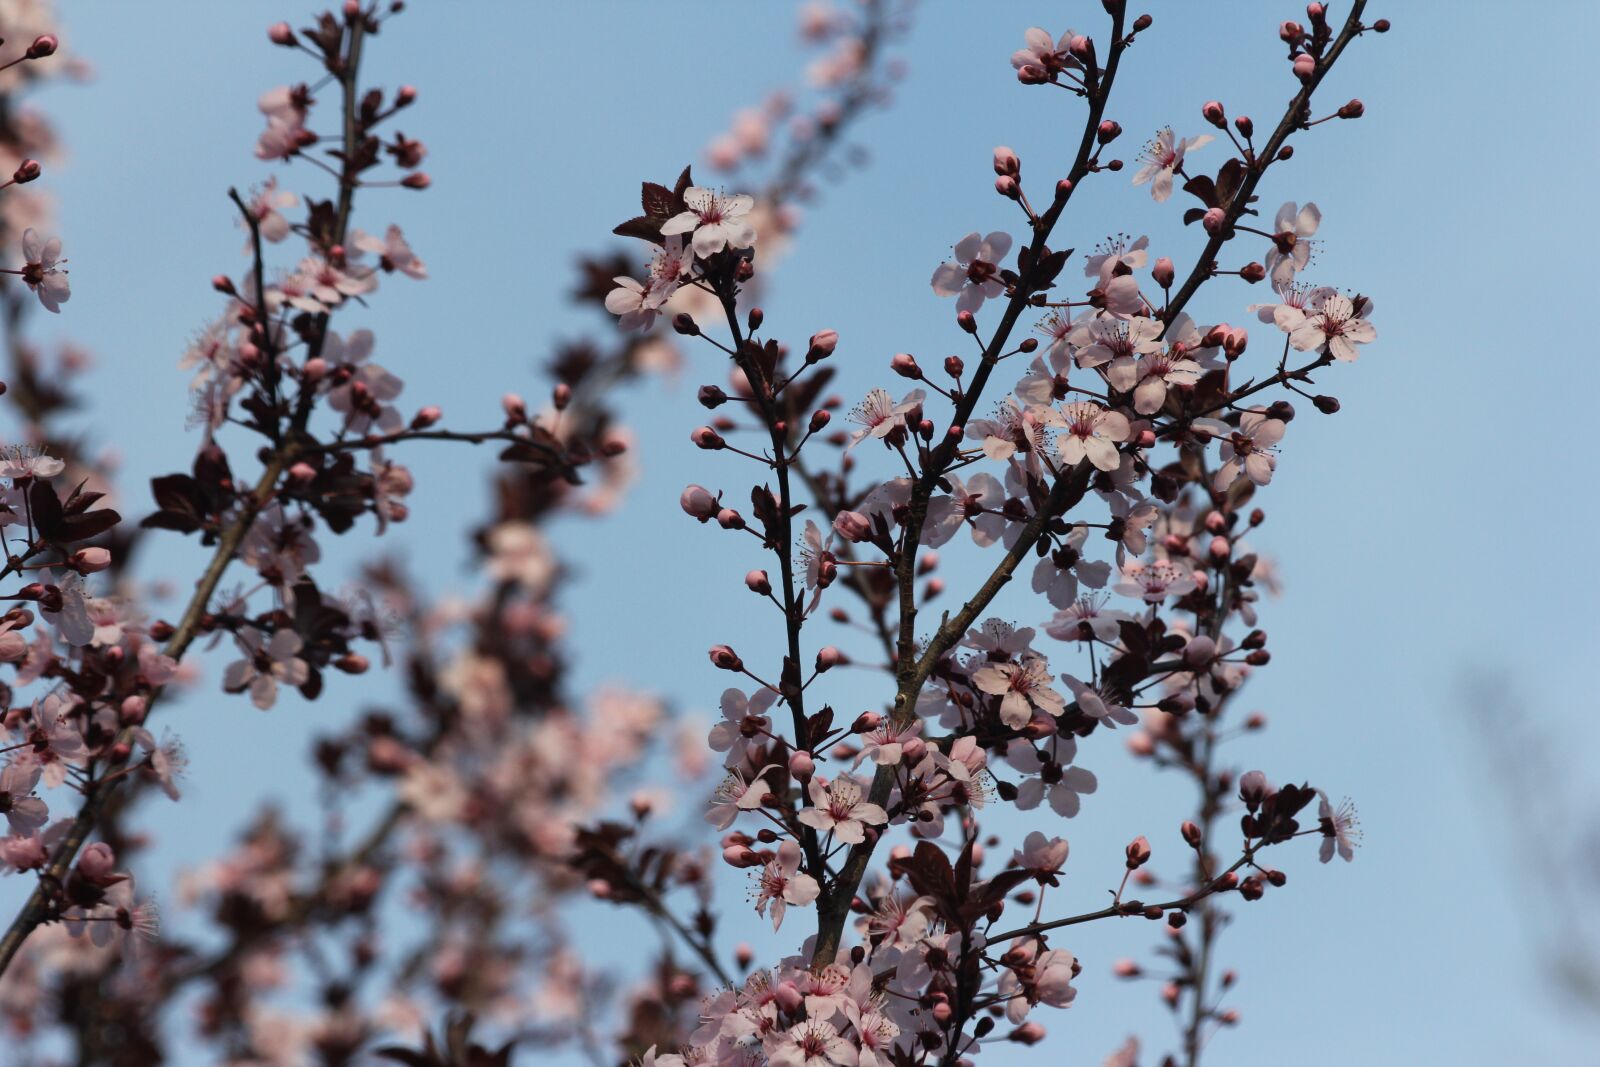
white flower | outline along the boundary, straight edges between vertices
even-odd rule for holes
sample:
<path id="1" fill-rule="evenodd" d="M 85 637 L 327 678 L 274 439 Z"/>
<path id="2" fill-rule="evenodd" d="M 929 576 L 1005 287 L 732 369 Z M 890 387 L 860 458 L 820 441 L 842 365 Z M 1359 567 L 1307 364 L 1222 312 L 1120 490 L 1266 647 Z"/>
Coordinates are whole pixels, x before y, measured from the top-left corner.
<path id="1" fill-rule="evenodd" d="M 1213 488 L 1218 492 L 1224 492 L 1242 474 L 1258 485 L 1269 484 L 1275 468 L 1275 456 L 1272 449 L 1282 438 L 1287 425 L 1280 420 L 1269 418 L 1259 409 L 1241 413 L 1239 428 L 1224 439 L 1221 448 L 1223 463 L 1214 476 Z"/>
<path id="2" fill-rule="evenodd" d="M 983 238 L 975 230 L 962 238 L 953 248 L 955 261 L 942 263 L 933 273 L 931 286 L 939 296 L 958 296 L 957 311 L 976 312 L 986 299 L 1000 295 L 1005 287 L 999 276 L 999 265 L 1006 257 L 1012 245 L 1012 236 L 1003 232 L 992 232 Z"/>
<path id="3" fill-rule="evenodd" d="M 743 248 L 751 246 L 757 239 L 756 229 L 746 217 L 754 206 L 754 198 L 745 194 L 724 196 L 702 187 L 692 187 L 683 194 L 688 209 L 664 222 L 660 231 L 664 237 L 693 232 L 692 247 L 696 256 L 707 257 L 728 247 Z"/>
<path id="4" fill-rule="evenodd" d="M 1309 264 L 1313 246 L 1312 238 L 1319 227 L 1321 216 L 1316 204 L 1308 202 L 1301 208 L 1291 201 L 1281 206 L 1275 219 L 1274 244 L 1266 256 L 1265 266 L 1275 288 L 1292 282 L 1295 275 Z"/>
<path id="5" fill-rule="evenodd" d="M 864 840 L 866 825 L 884 825 L 889 818 L 882 807 L 863 799 L 864 791 L 860 782 L 851 775 L 841 775 L 828 784 L 819 777 L 813 777 L 808 788 L 813 806 L 803 809 L 798 816 L 799 821 L 822 832 L 832 832 L 839 842 L 858 844 Z"/>
<path id="6" fill-rule="evenodd" d="M 62 246 L 59 238 L 41 239 L 34 229 L 28 228 L 23 232 L 22 243 L 25 265 L 21 273 L 26 284 L 35 292 L 43 306 L 52 313 L 59 313 L 61 305 L 71 297 L 67 273 L 57 266 L 66 262 L 61 256 Z"/>
<path id="7" fill-rule="evenodd" d="M 1335 293 L 1323 300 L 1318 308 L 1307 311 L 1283 304 L 1275 313 L 1275 323 L 1289 335 L 1290 344 L 1300 351 L 1314 351 L 1324 347 L 1332 357 L 1343 362 L 1356 361 L 1358 354 L 1355 345 L 1369 343 L 1376 339 L 1376 330 L 1366 317 L 1372 310 L 1369 300 L 1358 310 L 1347 296 Z"/>
<path id="8" fill-rule="evenodd" d="M 1139 158 L 1143 164 L 1133 177 L 1133 185 L 1152 183 L 1152 197 L 1158 202 L 1168 200 L 1172 191 L 1174 174 L 1182 165 L 1186 152 L 1202 147 L 1214 138 L 1210 135 L 1202 135 L 1185 140 L 1175 138 L 1172 128 L 1166 127 L 1159 131 L 1154 139 L 1147 143 Z"/>
<path id="9" fill-rule="evenodd" d="M 1127 439 L 1131 429 L 1126 417 L 1091 401 L 1081 401 L 1066 405 L 1064 411 L 1066 426 L 1056 440 L 1057 451 L 1064 462 L 1074 465 L 1087 457 L 1092 465 L 1102 471 L 1113 471 L 1121 464 L 1116 444 Z"/>

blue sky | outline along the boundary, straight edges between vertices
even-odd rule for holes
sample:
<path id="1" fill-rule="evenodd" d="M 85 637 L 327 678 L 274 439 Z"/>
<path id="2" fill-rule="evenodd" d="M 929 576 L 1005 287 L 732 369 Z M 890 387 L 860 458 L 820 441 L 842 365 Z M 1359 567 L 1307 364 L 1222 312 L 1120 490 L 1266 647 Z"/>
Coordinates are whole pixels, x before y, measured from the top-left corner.
<path id="1" fill-rule="evenodd" d="M 1396 30 L 1354 46 L 1324 91 L 1327 104 L 1361 96 L 1368 117 L 1318 128 L 1264 185 L 1263 204 L 1314 199 L 1325 215 L 1315 279 L 1375 296 L 1380 341 L 1318 382 L 1345 406 L 1331 419 L 1302 410 L 1262 502 L 1271 519 L 1252 541 L 1280 558 L 1287 594 L 1263 612 L 1275 658 L 1248 693 L 1274 726 L 1235 748 L 1239 761 L 1357 798 L 1367 837 L 1354 865 L 1319 868 L 1309 850 L 1282 858 L 1291 885 L 1241 912 L 1220 951 L 1242 976 L 1234 1001 L 1246 1025 L 1215 1040 L 1217 1063 L 1579 1062 L 1597 1040 L 1542 980 L 1518 913 L 1542 904 L 1507 843 L 1495 760 L 1473 734 L 1462 679 L 1505 677 L 1534 729 L 1585 740 L 1596 583 L 1569 534 L 1600 518 L 1593 490 L 1594 443 L 1580 411 L 1507 393 L 1514 370 L 1542 388 L 1580 388 L 1593 237 L 1596 104 L 1587 76 L 1597 8 L 1571 1 L 1539 7 L 1550 33 L 1508 41 L 1499 5 L 1373 6 Z M 439 403 L 458 425 L 492 422 L 503 390 L 541 391 L 536 369 L 556 340 L 596 328 L 565 305 L 573 255 L 598 248 L 636 201 L 638 180 L 676 173 L 740 107 L 793 80 L 802 65 L 788 4 L 418 3 L 372 49 L 372 76 L 422 90 L 402 129 L 428 143 L 432 192 L 371 194 L 357 208 L 368 228 L 399 220 L 434 276 L 421 288 L 391 282 L 369 313 L 381 360 L 404 376 L 411 404 Z M 128 511 L 140 512 L 147 477 L 186 467 L 184 341 L 217 307 L 205 279 L 238 268 L 240 239 L 224 192 L 268 173 L 252 158 L 256 95 L 305 69 L 264 41 L 264 26 L 294 11 L 258 0 L 153 9 L 104 1 L 71 5 L 63 36 L 99 69 L 94 84 L 53 88 L 41 102 L 57 120 L 71 157 L 52 174 L 75 294 L 58 327 L 100 358 L 86 389 L 101 402 L 87 428 L 124 454 Z M 963 344 L 926 277 L 964 232 L 1016 227 L 1015 210 L 991 192 L 990 149 L 1010 144 L 1034 183 L 1066 167 L 1079 118 L 1066 94 L 1019 88 L 1006 61 L 1028 25 L 1100 27 L 1099 3 L 925 3 L 903 52 L 911 68 L 893 106 L 859 128 L 870 161 L 813 208 L 765 303 L 769 333 L 797 340 L 824 326 L 839 329 L 843 392 L 885 382 L 890 354 L 909 350 L 928 367 Z M 708 713 L 723 685 L 703 649 L 744 629 L 746 560 L 678 514 L 675 497 L 687 481 L 737 486 L 742 472 L 690 448 L 694 386 L 721 368 L 627 398 L 644 476 L 615 522 L 562 529 L 581 578 L 569 601 L 580 679 L 655 687 L 684 709 Z M 1201 5 L 1152 0 L 1156 25 L 1128 56 L 1111 114 L 1126 127 L 1124 157 L 1161 124 L 1200 133 L 1199 104 L 1213 97 L 1267 125 L 1293 91 L 1273 28 L 1295 5 L 1242 0 Z M 312 729 L 359 711 L 367 688 L 342 683 L 313 707 L 288 700 L 264 716 L 237 700 L 201 697 L 163 715 L 193 749 L 192 799 L 168 814 L 158 855 L 176 865 L 214 853 L 264 795 L 303 815 L 315 809 L 297 769 Z M 1065 906 L 1099 903 L 1126 841 L 1141 832 L 1174 857 L 1184 784 L 1130 764 L 1115 739 L 1098 734 L 1081 756 L 1103 784 L 1080 818 L 1052 827 L 1073 842 Z M 1059 1063 L 1096 1063 L 1130 1031 L 1165 1049 L 1171 1033 L 1151 987 L 1113 984 L 1108 965 L 1156 942 L 1151 924 L 1086 927 L 1066 943 L 1087 966 L 1077 1006 L 1044 1016 Z M 491 457 L 475 451 L 414 452 L 414 519 L 388 538 L 442 592 L 467 582 L 458 515 L 479 513 Z M 1090 181 L 1063 222 L 1064 241 L 1085 250 L 1109 232 L 1148 233 L 1181 264 L 1199 240 L 1122 176 Z M 1242 321 L 1261 291 L 1217 285 L 1195 307 L 1197 319 Z M 169 536 L 145 562 L 166 575 L 195 573 L 195 545 Z M 882 690 L 857 672 L 828 692 L 835 705 L 872 707 Z M 948 551 L 946 580 L 958 589 L 982 557 Z M 1014 589 L 995 612 L 1033 622 L 1042 611 Z M 330 556 L 348 563 L 371 543 L 349 537 Z M 739 638 L 746 659 L 762 654 L 761 638 Z M 1594 755 L 1578 746 L 1572 764 L 1593 772 Z M 743 906 L 737 877 L 723 900 Z M 999 1048 L 985 1062 L 1021 1062 Z"/>

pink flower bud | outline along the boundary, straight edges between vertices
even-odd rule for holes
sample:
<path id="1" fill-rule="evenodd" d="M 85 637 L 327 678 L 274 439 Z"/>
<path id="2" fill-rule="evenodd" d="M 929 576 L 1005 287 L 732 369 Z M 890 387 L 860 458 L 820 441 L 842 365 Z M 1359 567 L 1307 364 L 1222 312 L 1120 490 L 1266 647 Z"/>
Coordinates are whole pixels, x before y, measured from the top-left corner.
<path id="1" fill-rule="evenodd" d="M 717 522 L 725 529 L 744 529 L 746 524 L 739 512 L 731 508 L 722 508 L 716 514 Z"/>
<path id="2" fill-rule="evenodd" d="M 327 374 L 329 367 L 327 361 L 320 357 L 316 357 L 306 361 L 302 368 L 301 377 L 307 384 L 314 384 L 319 381 Z"/>
<path id="3" fill-rule="evenodd" d="M 317 476 L 317 469 L 305 461 L 300 461 L 291 466 L 288 473 L 290 480 L 298 486 L 303 487 L 310 484 Z"/>
<path id="4" fill-rule="evenodd" d="M 723 644 L 711 646 L 708 655 L 713 665 L 720 669 L 731 671 L 739 671 L 743 668 L 742 660 L 730 646 Z"/>
<path id="5" fill-rule="evenodd" d="M 1316 69 L 1316 59 L 1308 53 L 1301 53 L 1295 57 L 1292 67 L 1294 75 L 1302 81 L 1309 81 Z"/>
<path id="6" fill-rule="evenodd" d="M 726 442 L 711 426 L 701 426 L 691 432 L 691 441 L 698 447 L 705 450 L 718 450 L 726 447 Z"/>
<path id="7" fill-rule="evenodd" d="M 788 762 L 788 770 L 791 776 L 803 783 L 810 780 L 815 771 L 815 761 L 810 753 L 800 749 L 791 755 Z"/>
<path id="8" fill-rule="evenodd" d="M 57 51 L 59 44 L 57 37 L 49 33 L 38 37 L 34 40 L 25 53 L 25 59 L 35 60 L 53 55 Z"/>
<path id="9" fill-rule="evenodd" d="M 295 42 L 295 37 L 292 27 L 286 22 L 278 22 L 269 27 L 268 32 L 269 40 L 276 45 L 285 46 L 293 46 Z"/>
<path id="10" fill-rule="evenodd" d="M 920 380 L 923 376 L 919 366 L 913 356 L 907 353 L 898 353 L 892 358 L 890 366 L 895 373 L 903 377 L 914 380 Z"/>
<path id="11" fill-rule="evenodd" d="M 405 107 L 414 102 L 417 97 L 417 89 L 411 85 L 403 85 L 397 90 L 395 98 L 395 107 Z"/>
<path id="12" fill-rule="evenodd" d="M 21 634 L 14 631 L 7 631 L 0 634 L 0 662 L 20 662 L 27 657 L 29 645 L 26 638 Z"/>
<path id="13" fill-rule="evenodd" d="M 1122 133 L 1122 126 L 1113 120 L 1107 119 L 1101 122 L 1097 129 L 1097 139 L 1100 144 L 1105 145 L 1116 139 Z"/>
<path id="14" fill-rule="evenodd" d="M 1046 1030 L 1044 1026 L 1036 1021 L 1029 1020 L 1024 1022 L 1007 1035 L 1007 1040 L 1030 1046 L 1038 1043 L 1043 1040 L 1046 1035 Z"/>
<path id="15" fill-rule="evenodd" d="M 866 516 L 856 512 L 846 511 L 839 514 L 835 519 L 833 524 L 835 531 L 852 543 L 860 543 L 869 539 L 872 534 L 872 524 Z"/>
<path id="16" fill-rule="evenodd" d="M 834 646 L 826 646 L 819 650 L 816 659 L 816 669 L 818 673 L 825 672 L 835 667 L 849 662 L 848 657 L 841 650 Z"/>
<path id="17" fill-rule="evenodd" d="M 965 310 L 958 312 L 957 319 L 958 326 L 964 331 L 975 335 L 977 331 L 977 325 L 975 316 L 971 311 Z"/>
<path id="18" fill-rule="evenodd" d="M 413 419 L 411 424 L 413 429 L 422 430 L 437 424 L 442 419 L 442 409 L 437 406 L 428 406 L 419 410 Z"/>
<path id="19" fill-rule="evenodd" d="M 1289 20 L 1281 23 L 1279 31 L 1280 39 L 1292 46 L 1298 43 L 1304 37 L 1304 27 L 1296 21 Z"/>
<path id="20" fill-rule="evenodd" d="M 698 485 L 691 484 L 683 490 L 680 496 L 680 505 L 683 511 L 704 524 L 716 515 L 719 508 L 718 500 L 709 491 Z"/>
<path id="21" fill-rule="evenodd" d="M 143 723 L 148 711 L 148 700 L 142 695 L 132 695 L 125 698 L 122 702 L 119 709 L 119 720 L 123 726 L 137 726 Z"/>
<path id="22" fill-rule="evenodd" d="M 1124 958 L 1116 961 L 1113 965 L 1113 973 L 1117 978 L 1130 979 L 1138 977 L 1144 972 L 1138 963 L 1132 959 Z"/>
<path id="23" fill-rule="evenodd" d="M 1202 224 L 1207 233 L 1216 235 L 1222 232 L 1226 224 L 1226 213 L 1222 208 L 1214 207 L 1207 210 L 1202 219 Z"/>
<path id="24" fill-rule="evenodd" d="M 114 876 L 116 858 L 112 847 L 104 842 L 95 842 L 84 848 L 79 857 L 77 864 L 78 871 L 86 880 L 98 885 L 105 885 L 117 880 Z"/>
<path id="25" fill-rule="evenodd" d="M 431 187 L 431 179 L 425 172 L 417 171 L 407 175 L 401 180 L 400 185 L 406 188 L 417 190 L 423 190 Z"/>
<path id="26" fill-rule="evenodd" d="M 1248 139 L 1253 135 L 1253 121 L 1247 116 L 1240 115 L 1234 119 L 1234 124 L 1240 135 Z"/>
<path id="27" fill-rule="evenodd" d="M 1226 114 L 1223 105 L 1218 101 L 1213 100 L 1205 103 L 1202 108 L 1202 114 L 1207 122 L 1220 129 L 1226 126 Z"/>
<path id="28" fill-rule="evenodd" d="M 779 1006 L 785 1011 L 792 1013 L 798 1010 L 804 1002 L 804 996 L 792 981 L 783 981 L 774 989 L 774 997 Z"/>
<path id="29" fill-rule="evenodd" d="M 1199 635 L 1190 640 L 1184 649 L 1183 657 L 1186 663 L 1191 666 L 1198 667 L 1209 664 L 1216 654 L 1216 644 L 1209 636 Z"/>
<path id="30" fill-rule="evenodd" d="M 88 547 L 77 551 L 70 557 L 69 565 L 80 574 L 86 575 L 104 570 L 110 566 L 112 558 L 109 550 L 103 547 Z"/>
<path id="31" fill-rule="evenodd" d="M 1175 279 L 1175 270 L 1173 262 L 1169 257 L 1159 257 L 1155 262 L 1152 269 L 1152 275 L 1157 284 L 1164 288 L 1170 287 Z"/>
<path id="32" fill-rule="evenodd" d="M 827 329 L 814 334 L 810 339 L 806 359 L 806 363 L 814 363 L 833 354 L 837 346 L 838 340 L 837 330 Z"/>
<path id="33" fill-rule="evenodd" d="M 1136 870 L 1151 858 L 1152 851 L 1148 840 L 1141 835 L 1128 845 L 1125 851 L 1128 870 Z"/>
<path id="34" fill-rule="evenodd" d="M 17 183 L 21 184 L 30 182 L 39 178 L 42 172 L 41 164 L 36 160 L 30 158 L 24 160 L 14 173 L 13 180 Z"/>
<path id="35" fill-rule="evenodd" d="M 1005 146 L 999 146 L 994 149 L 993 156 L 993 165 L 996 175 L 1017 177 L 1020 173 L 1020 160 L 1013 150 Z"/>
<path id="36" fill-rule="evenodd" d="M 998 194 L 1008 199 L 1019 200 L 1021 196 L 1021 190 L 1017 179 L 1011 176 L 1001 176 L 996 179 L 994 188 Z"/>
<path id="37" fill-rule="evenodd" d="M 772 589 L 767 571 L 757 569 L 749 571 L 745 577 L 745 583 L 750 590 L 760 595 L 769 595 Z"/>
<path id="38" fill-rule="evenodd" d="M 1201 830 L 1195 822 L 1186 820 L 1181 826 L 1180 831 L 1185 842 L 1192 848 L 1199 849 L 1202 839 Z"/>
<path id="39" fill-rule="evenodd" d="M 501 398 L 502 407 L 509 421 L 520 423 L 527 420 L 527 410 L 525 402 L 521 397 L 513 393 L 507 393 Z"/>
<path id="40" fill-rule="evenodd" d="M 920 737 L 913 737 L 902 744 L 902 759 L 909 764 L 913 764 L 921 760 L 927 750 L 926 742 Z"/>
<path id="41" fill-rule="evenodd" d="M 808 429 L 809 433 L 814 433 L 818 432 L 827 426 L 831 420 L 831 413 L 825 409 L 820 409 L 813 413 L 809 420 Z"/>

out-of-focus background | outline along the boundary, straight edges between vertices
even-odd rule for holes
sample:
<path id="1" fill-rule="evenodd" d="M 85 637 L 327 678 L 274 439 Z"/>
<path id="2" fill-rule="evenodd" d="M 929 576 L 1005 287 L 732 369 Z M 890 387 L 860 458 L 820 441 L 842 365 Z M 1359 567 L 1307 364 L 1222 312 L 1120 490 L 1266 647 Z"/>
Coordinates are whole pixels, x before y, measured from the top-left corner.
<path id="1" fill-rule="evenodd" d="M 1578 853 L 1563 834 L 1520 848 L 1556 811 L 1595 801 L 1590 649 L 1600 638 L 1583 530 L 1598 519 L 1593 438 L 1579 399 L 1588 392 L 1597 111 L 1588 72 L 1600 15 L 1591 3 L 1413 5 L 1373 3 L 1396 27 L 1351 49 L 1322 94 L 1328 105 L 1359 96 L 1368 117 L 1318 128 L 1264 185 L 1263 206 L 1314 199 L 1324 216 L 1313 280 L 1373 295 L 1379 341 L 1318 380 L 1344 407 L 1332 418 L 1303 407 L 1286 440 L 1255 546 L 1279 558 L 1285 594 L 1262 610 L 1275 658 L 1249 688 L 1272 728 L 1235 746 L 1240 762 L 1356 798 L 1367 835 L 1353 865 L 1318 866 L 1311 846 L 1282 854 L 1290 885 L 1238 913 L 1221 949 L 1243 1025 L 1214 1039 L 1217 1064 L 1592 1062 L 1598 1014 L 1565 992 L 1546 948 L 1568 924 L 1538 884 Z M 556 339 L 596 327 L 568 304 L 574 256 L 620 244 L 607 231 L 634 208 L 640 179 L 669 180 L 727 125 L 733 112 L 804 76 L 791 5 L 501 2 L 414 4 L 373 49 L 372 77 L 421 89 L 401 128 L 428 143 L 432 191 L 364 196 L 357 222 L 373 230 L 397 217 L 433 275 L 424 286 L 380 292 L 370 314 L 382 362 L 405 377 L 408 407 L 435 402 L 465 425 L 493 421 L 503 390 L 542 394 L 540 367 Z M 304 66 L 264 41 L 267 24 L 309 12 L 267 0 L 166 4 L 70 4 L 62 37 L 97 70 L 92 84 L 54 87 L 38 102 L 57 119 L 71 157 L 51 174 L 74 290 L 60 327 L 95 353 L 88 432 L 122 456 L 123 511 L 142 513 L 149 476 L 187 467 L 185 343 L 217 307 L 206 279 L 240 270 L 242 236 L 224 192 L 271 172 L 252 157 L 259 92 L 302 76 Z M 968 230 L 1019 229 L 1016 208 L 992 193 L 991 148 L 1014 147 L 1029 187 L 1046 191 L 1074 148 L 1079 105 L 1064 93 L 1019 87 L 1007 61 L 1029 25 L 1100 31 L 1097 2 L 924 3 L 900 51 L 909 67 L 891 105 L 854 131 L 865 162 L 824 187 L 765 297 L 768 332 L 797 343 L 821 327 L 840 330 L 841 392 L 887 383 L 889 355 L 908 350 L 928 366 L 964 348 L 950 305 L 930 292 L 928 274 Z M 746 471 L 690 447 L 695 387 L 724 373 L 696 349 L 678 385 L 627 397 L 642 477 L 617 517 L 571 530 L 557 546 L 581 571 L 567 603 L 581 682 L 619 681 L 664 692 L 684 714 L 710 715 L 724 683 L 703 650 L 733 637 L 747 660 L 773 651 L 776 635 L 751 633 L 743 571 L 763 561 L 683 518 L 676 499 L 685 482 L 747 486 Z M 290 696 L 265 715 L 208 687 L 164 716 L 193 754 L 187 799 L 156 824 L 157 860 L 173 872 L 217 852 L 265 795 L 305 818 L 317 808 L 304 767 L 307 738 L 319 722 L 356 713 L 384 678 L 340 679 L 314 707 Z M 1205 99 L 1271 123 L 1295 88 L 1275 32 L 1292 2 L 1147 3 L 1156 23 L 1127 57 L 1110 114 L 1124 125 L 1123 158 L 1160 125 L 1199 134 Z M 1103 783 L 1075 821 L 1033 813 L 1073 845 L 1061 907 L 1098 907 L 1136 833 L 1176 861 L 1186 789 L 1128 758 L 1117 735 L 1098 733 L 1080 755 Z M 1171 1026 L 1151 984 L 1113 981 L 1112 960 L 1145 954 L 1160 929 L 1134 920 L 1086 927 L 1064 941 L 1086 966 L 1075 1007 L 1039 1015 L 1052 1034 L 1044 1049 L 992 1048 L 985 1062 L 1096 1063 L 1132 1032 L 1152 1051 L 1170 1047 Z M 386 538 L 438 592 L 469 581 L 460 530 L 484 508 L 489 452 L 415 450 L 413 518 Z M 1086 182 L 1060 232 L 1082 251 L 1114 231 L 1152 234 L 1154 250 L 1183 262 L 1202 242 L 1179 225 L 1182 196 L 1158 206 L 1123 173 Z M 771 955 L 794 947 L 746 914 L 741 876 L 728 871 L 721 902 L 737 932 Z M 1198 320 L 1242 322 L 1265 289 L 1217 283 L 1194 308 Z M 882 703 L 883 685 L 867 672 L 835 672 L 827 699 L 853 712 Z M 597 957 L 628 959 L 632 933 L 597 910 L 582 913 Z M 194 574 L 196 544 L 158 536 L 144 573 Z M 1021 589 L 997 603 L 996 614 L 1035 624 L 1046 612 Z M 953 546 L 943 576 L 959 590 L 983 558 Z M 1531 743 L 1551 750 L 1549 772 L 1517 774 Z M 292 188 L 321 187 L 300 165 L 279 176 Z M 7 910 L 24 885 L 0 884 Z"/>

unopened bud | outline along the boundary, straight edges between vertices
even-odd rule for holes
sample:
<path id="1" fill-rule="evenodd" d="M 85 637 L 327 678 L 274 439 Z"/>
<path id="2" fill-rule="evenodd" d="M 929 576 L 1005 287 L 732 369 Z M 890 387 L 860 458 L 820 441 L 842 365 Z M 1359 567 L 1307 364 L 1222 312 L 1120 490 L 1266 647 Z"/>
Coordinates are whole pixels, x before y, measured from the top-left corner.
<path id="1" fill-rule="evenodd" d="M 1155 262 L 1152 269 L 1152 275 L 1155 282 L 1163 288 L 1169 288 L 1175 279 L 1175 270 L 1173 262 L 1169 257 L 1159 257 Z"/>
<path id="2" fill-rule="evenodd" d="M 806 360 L 807 364 L 814 363 L 831 355 L 836 349 L 838 341 L 838 334 L 836 330 L 828 329 L 815 334 L 810 338 Z"/>
<path id="3" fill-rule="evenodd" d="M 85 575 L 103 570 L 110 566 L 112 558 L 109 550 L 103 547 L 89 547 L 75 551 L 68 561 L 70 566 L 80 574 Z"/>
<path id="4" fill-rule="evenodd" d="M 815 761 L 811 754 L 803 749 L 795 752 L 790 756 L 788 763 L 788 770 L 791 776 L 803 783 L 809 781 L 815 772 Z"/>
<path id="5" fill-rule="evenodd" d="M 920 380 L 923 376 L 919 366 L 913 355 L 906 353 L 898 353 L 892 358 L 890 366 L 895 373 L 903 377 L 913 380 Z"/>
<path id="6" fill-rule="evenodd" d="M 36 60 L 52 55 L 57 51 L 59 44 L 57 37 L 49 33 L 38 37 L 34 40 L 25 53 L 25 58 L 29 60 Z"/>
<path id="7" fill-rule="evenodd" d="M 818 651 L 815 663 L 817 672 L 821 673 L 849 662 L 848 658 L 841 650 L 834 646 L 826 646 Z"/>
<path id="8" fill-rule="evenodd" d="M 295 35 L 288 22 L 278 22 L 269 27 L 268 32 L 269 40 L 273 43 L 280 46 L 293 46 L 295 42 Z"/>
<path id="9" fill-rule="evenodd" d="M 708 655 L 713 665 L 720 669 L 732 671 L 739 671 L 743 668 L 742 660 L 730 646 L 723 644 L 711 646 Z"/>
<path id="10" fill-rule="evenodd" d="M 42 172 L 41 164 L 36 160 L 30 158 L 24 160 L 14 172 L 13 181 L 19 184 L 27 183 L 38 179 Z"/>
<path id="11" fill-rule="evenodd" d="M 749 571 L 745 577 L 745 583 L 751 591 L 764 596 L 770 594 L 772 589 L 767 571 L 758 569 Z"/>
<path id="12" fill-rule="evenodd" d="M 978 328 L 975 316 L 971 311 L 967 310 L 958 311 L 957 319 L 958 325 L 962 330 L 971 334 L 976 334 Z"/>
<path id="13" fill-rule="evenodd" d="M 1125 850 L 1127 870 L 1136 870 L 1151 858 L 1152 851 L 1148 840 L 1141 835 L 1128 845 Z"/>
<path id="14" fill-rule="evenodd" d="M 726 447 L 726 442 L 715 430 L 708 426 L 701 426 L 691 432 L 691 441 L 698 447 L 705 450 L 718 450 Z"/>
<path id="15" fill-rule="evenodd" d="M 1113 120 L 1105 119 L 1098 125 L 1096 137 L 1099 143 L 1103 145 L 1109 143 L 1118 137 L 1122 131 L 1120 124 Z"/>
<path id="16" fill-rule="evenodd" d="M 1226 124 L 1226 114 L 1223 105 L 1218 101 L 1213 100 L 1205 103 L 1202 107 L 1202 114 L 1207 122 L 1220 129 L 1225 128 Z"/>

